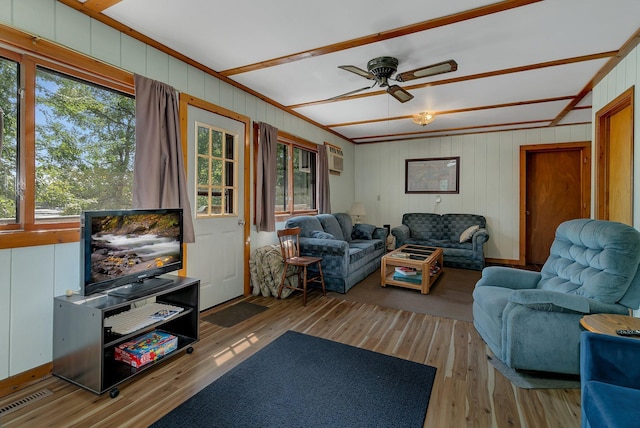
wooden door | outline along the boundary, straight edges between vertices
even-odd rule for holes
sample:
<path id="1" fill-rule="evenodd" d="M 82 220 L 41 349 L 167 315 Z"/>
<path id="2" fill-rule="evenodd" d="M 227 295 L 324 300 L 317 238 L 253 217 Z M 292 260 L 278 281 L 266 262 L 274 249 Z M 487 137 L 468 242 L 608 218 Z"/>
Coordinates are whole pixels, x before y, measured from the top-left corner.
<path id="1" fill-rule="evenodd" d="M 524 243 L 521 243 L 521 260 L 523 264 L 544 264 L 549 255 L 549 250 L 555 236 L 555 231 L 559 224 L 566 220 L 589 217 L 590 167 L 589 143 L 578 143 L 580 144 L 529 146 L 525 146 L 523 155 L 524 205 L 523 215 L 524 231 Z"/>
<path id="2" fill-rule="evenodd" d="M 596 114 L 596 144 L 598 157 L 596 167 L 597 198 L 596 203 L 597 218 L 621 222 L 633 226 L 633 92 L 633 88 L 630 88 Z"/>

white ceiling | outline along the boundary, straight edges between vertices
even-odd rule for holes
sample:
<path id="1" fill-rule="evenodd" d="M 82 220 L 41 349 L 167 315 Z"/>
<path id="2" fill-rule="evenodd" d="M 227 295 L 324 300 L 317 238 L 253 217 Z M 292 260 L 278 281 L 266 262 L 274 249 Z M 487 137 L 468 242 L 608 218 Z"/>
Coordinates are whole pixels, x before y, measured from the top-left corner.
<path id="1" fill-rule="evenodd" d="M 496 130 L 528 128 L 591 122 L 591 85 L 596 75 L 640 30 L 640 1 L 636 0 L 519 0 L 496 2 L 481 0 L 450 1 L 434 0 L 400 0 L 393 2 L 357 0 L 245 0 L 225 1 L 197 0 L 58 0 L 78 7 L 98 19 L 105 16 L 262 95 L 295 114 L 303 116 L 357 143 Z M 338 65 L 353 65 L 366 70 L 368 60 L 382 56 L 393 56 L 399 60 L 398 73 L 451 59 L 458 63 L 457 71 L 398 84 L 415 96 L 413 100 L 402 104 L 377 87 L 333 102 L 318 102 L 372 84 L 369 80 L 340 69 Z M 437 114 L 436 120 L 424 128 L 416 125 L 408 118 L 421 110 Z M 114 4 L 98 14 L 104 4 Z M 418 23 L 424 23 L 419 32 L 414 29 Z"/>

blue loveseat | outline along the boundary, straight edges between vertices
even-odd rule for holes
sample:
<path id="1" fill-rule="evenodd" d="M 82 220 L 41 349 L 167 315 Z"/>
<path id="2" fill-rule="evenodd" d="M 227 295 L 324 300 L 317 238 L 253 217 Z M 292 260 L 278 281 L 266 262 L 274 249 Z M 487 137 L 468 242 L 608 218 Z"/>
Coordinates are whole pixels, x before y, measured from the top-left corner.
<path id="1" fill-rule="evenodd" d="M 489 235 L 486 226 L 486 220 L 484 216 L 472 214 L 451 214 L 419 213 L 405 213 L 402 218 L 402 224 L 393 228 L 391 232 L 396 241 L 396 248 L 406 244 L 440 247 L 443 251 L 444 266 L 480 270 L 484 268 L 485 262 L 483 249 L 484 243 L 488 241 Z M 461 239 L 462 234 L 470 228 L 474 228 L 465 239 Z"/>
<path id="2" fill-rule="evenodd" d="M 326 289 L 345 294 L 349 289 L 379 268 L 382 257 L 385 253 L 385 244 L 388 230 L 365 224 L 359 224 L 353 225 L 350 215 L 346 213 L 322 214 L 314 216 L 298 216 L 288 219 L 285 223 L 286 228 L 300 227 L 300 255 L 322 257 L 321 263 Z M 310 274 L 314 274 L 314 269 L 309 267 Z"/>

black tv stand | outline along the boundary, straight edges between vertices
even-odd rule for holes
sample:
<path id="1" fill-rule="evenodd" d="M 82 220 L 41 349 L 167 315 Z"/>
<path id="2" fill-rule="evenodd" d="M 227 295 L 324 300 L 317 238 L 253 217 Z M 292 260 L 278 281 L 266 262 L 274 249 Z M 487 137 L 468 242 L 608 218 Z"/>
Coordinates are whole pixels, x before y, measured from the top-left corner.
<path id="1" fill-rule="evenodd" d="M 138 298 L 125 299 L 104 293 L 88 296 L 75 295 L 70 296 L 62 295 L 54 298 L 53 325 L 53 374 L 76 384 L 98 394 L 109 391 L 112 398 L 119 394 L 118 385 L 151 368 L 185 352 L 189 355 L 193 350 L 193 344 L 199 340 L 199 294 L 200 280 L 183 277 L 174 277 L 172 283 Z M 115 359 L 115 348 L 127 342 L 156 330 L 171 334 L 178 339 L 177 349 L 162 357 L 141 367 L 136 368 Z M 183 310 L 171 317 L 140 328 L 127 334 L 111 333 L 105 325 L 105 319 L 115 315 L 121 315 L 147 305 L 156 303 L 182 307 Z"/>
<path id="2" fill-rule="evenodd" d="M 132 283 L 108 292 L 109 295 L 123 298 L 128 300 L 136 298 L 143 297 L 148 294 L 156 292 L 169 285 L 173 285 L 173 279 L 156 277 L 154 278 L 149 278 L 139 282 Z"/>

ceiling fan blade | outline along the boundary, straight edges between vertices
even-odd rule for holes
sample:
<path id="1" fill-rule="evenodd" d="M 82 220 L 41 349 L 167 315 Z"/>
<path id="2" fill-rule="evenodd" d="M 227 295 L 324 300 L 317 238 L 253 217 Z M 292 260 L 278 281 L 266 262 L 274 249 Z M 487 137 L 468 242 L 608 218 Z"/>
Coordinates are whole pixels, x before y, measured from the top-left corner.
<path id="1" fill-rule="evenodd" d="M 358 89 L 336 96 L 330 98 L 327 100 L 335 100 L 346 97 L 353 94 L 372 88 L 374 86 L 368 86 L 366 87 L 365 87 Z"/>
<path id="2" fill-rule="evenodd" d="M 338 66 L 338 68 L 354 73 L 362 77 L 364 77 L 371 80 L 375 80 L 375 76 L 372 74 L 358 67 L 351 65 L 345 65 L 341 66 Z"/>
<path id="3" fill-rule="evenodd" d="M 409 71 L 401 73 L 395 76 L 395 80 L 401 82 L 405 82 L 411 80 L 435 75 L 450 72 L 457 70 L 458 64 L 453 60 L 449 60 L 447 61 L 435 64 Z"/>
<path id="4" fill-rule="evenodd" d="M 402 103 L 409 101 L 415 97 L 399 86 L 397 85 L 392 85 L 387 88 L 387 92 L 392 96 Z"/>

